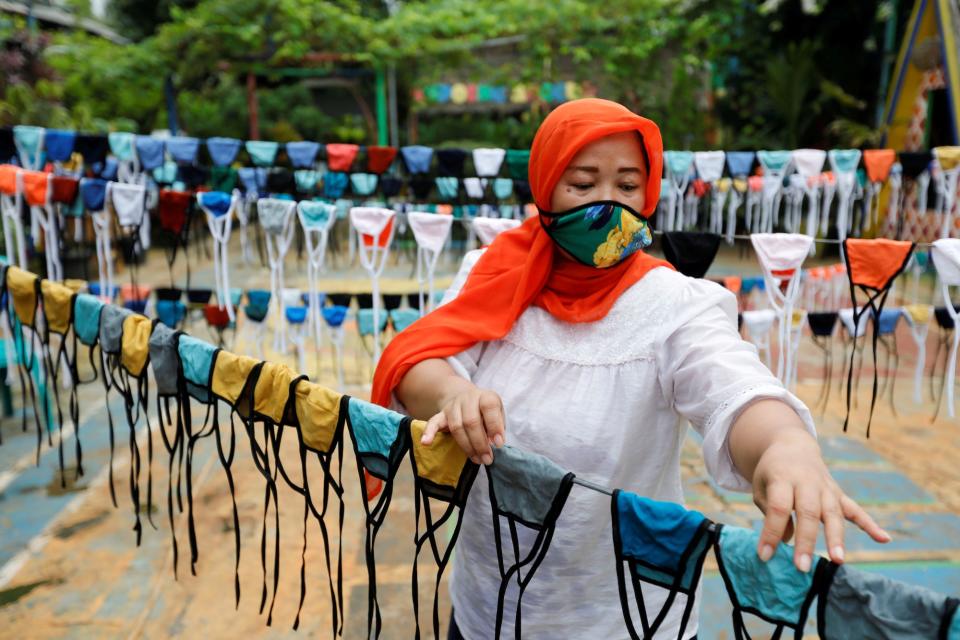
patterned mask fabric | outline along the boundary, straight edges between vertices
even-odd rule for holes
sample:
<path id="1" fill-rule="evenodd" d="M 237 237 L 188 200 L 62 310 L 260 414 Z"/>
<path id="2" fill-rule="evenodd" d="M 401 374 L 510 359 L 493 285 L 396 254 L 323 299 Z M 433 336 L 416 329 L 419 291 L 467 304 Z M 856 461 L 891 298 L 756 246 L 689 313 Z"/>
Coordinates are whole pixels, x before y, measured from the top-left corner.
<path id="1" fill-rule="evenodd" d="M 41 293 L 41 304 L 45 319 L 44 327 L 45 333 L 43 341 L 44 347 L 45 367 L 50 376 L 51 384 L 47 386 L 53 390 L 60 439 L 58 449 L 61 478 L 61 486 L 65 487 L 63 436 L 63 414 L 60 400 L 61 370 L 65 368 L 70 384 L 70 392 L 68 409 L 75 436 L 75 450 L 77 465 L 76 478 L 83 476 L 82 457 L 79 434 L 79 405 L 77 397 L 78 376 L 76 363 L 77 345 L 76 333 L 72 329 L 75 292 L 64 285 L 43 279 L 40 283 Z M 58 345 L 55 355 L 51 351 L 51 334 L 58 336 Z M 72 349 L 68 348 L 68 344 L 72 339 Z"/>
<path id="2" fill-rule="evenodd" d="M 880 239 L 875 240 L 847 239 L 843 243 L 843 251 L 850 287 L 851 299 L 853 303 L 853 322 L 855 327 L 859 327 L 861 320 L 869 311 L 873 318 L 879 318 L 891 286 L 896 278 L 905 268 L 909 261 L 915 245 L 909 242 Z M 876 321 L 873 328 L 872 345 L 874 368 L 874 375 L 871 402 L 866 434 L 869 438 L 872 417 L 878 391 L 878 374 L 876 370 L 877 350 L 880 334 L 880 328 Z M 853 348 L 848 372 L 847 389 L 847 412 L 843 429 L 847 430 L 850 414 L 855 350 Z M 867 296 L 866 302 L 858 307 L 856 293 L 858 288 Z"/>
<path id="3" fill-rule="evenodd" d="M 540 219 L 544 229 L 557 245 L 583 264 L 600 268 L 612 267 L 639 250 L 652 244 L 652 234 L 644 218 L 627 205 L 613 201 L 602 201 L 579 206 L 564 212 L 556 213 L 540 212 Z"/>
<path id="4" fill-rule="evenodd" d="M 686 601 L 678 637 L 683 639 L 685 628 L 694 605 L 694 597 L 704 561 L 713 544 L 715 526 L 700 513 L 684 509 L 681 505 L 653 500 L 615 489 L 611 505 L 612 513 L 614 548 L 617 555 L 617 574 L 622 608 L 627 626 L 632 638 L 653 637 L 671 609 L 678 594 L 684 594 Z M 644 602 L 641 581 L 669 590 L 669 594 L 660 612 L 651 620 Z M 631 585 L 641 619 L 642 635 L 638 634 L 630 615 L 628 584 Z M 629 573 L 629 582 L 626 575 L 624 563 Z"/>
<path id="5" fill-rule="evenodd" d="M 21 389 L 26 390 L 34 415 L 34 421 L 37 433 L 37 464 L 39 465 L 44 428 L 40 420 L 41 412 L 34 380 L 34 367 L 46 365 L 44 359 L 38 359 L 36 348 L 41 350 L 40 337 L 37 333 L 40 292 L 40 281 L 37 276 L 14 266 L 4 267 L 3 276 L 8 303 L 12 308 L 6 309 L 10 333 L 14 338 L 14 344 L 20 355 L 17 359 L 17 369 Z M 27 411 L 22 413 L 22 431 L 27 431 Z M 46 429 L 48 445 L 52 446 L 52 429 Z M 50 416 L 43 412 L 44 416 L 49 420 Z M 45 370 L 44 377 L 48 377 Z"/>
<path id="6" fill-rule="evenodd" d="M 366 525 L 365 550 L 369 584 L 368 593 L 367 637 L 379 637 L 382 625 L 382 619 L 377 598 L 375 548 L 376 537 L 386 517 L 393 492 L 393 480 L 409 444 L 409 418 L 378 406 L 351 398 L 348 407 L 350 433 L 353 441 L 359 476 L 364 492 L 363 505 Z M 382 481 L 383 487 L 377 496 L 374 492 Z M 369 504 L 372 496 L 376 496 L 373 505 Z M 368 483 L 367 474 L 373 478 Z"/>
<path id="7" fill-rule="evenodd" d="M 785 629 L 793 629 L 795 640 L 801 640 L 809 609 L 813 600 L 823 590 L 830 562 L 818 557 L 815 567 L 805 574 L 797 569 L 792 562 L 793 550 L 791 545 L 779 544 L 771 560 L 762 562 L 756 553 L 759 537 L 758 532 L 738 527 L 725 525 L 721 527 L 715 546 L 718 566 L 733 607 L 734 636 L 737 640 L 750 639 L 744 623 L 744 613 L 750 613 L 774 625 L 773 639 L 780 639 Z"/>
<path id="8" fill-rule="evenodd" d="M 955 638 L 951 625 L 957 610 L 958 601 L 919 586 L 910 585 L 876 574 L 866 573 L 848 565 L 830 565 L 823 592 L 818 599 L 818 635 L 825 640 L 837 640 L 841 638 L 867 638 L 881 640 L 919 640 L 933 638 Z"/>
<path id="9" fill-rule="evenodd" d="M 712 264 L 719 248 L 721 238 L 718 234 L 698 232 L 669 231 L 664 233 L 662 246 L 666 259 L 680 272 L 689 277 L 698 278 L 703 278 Z"/>
<path id="10" fill-rule="evenodd" d="M 545 457 L 506 445 L 494 450 L 494 462 L 486 468 L 488 478 L 498 565 L 502 581 L 499 591 L 495 630 L 496 638 L 500 639 L 504 613 L 505 598 L 512 582 L 516 582 L 517 587 L 514 625 L 516 639 L 522 637 L 521 626 L 522 595 L 548 551 L 557 521 L 572 487 L 574 474 L 566 471 Z M 521 557 L 517 524 L 535 531 L 535 538 L 527 554 Z M 501 518 L 506 518 L 513 553 L 509 562 L 505 557 L 501 532 Z"/>
<path id="11" fill-rule="evenodd" d="M 478 466 L 468 460 L 464 452 L 449 434 L 439 432 L 429 447 L 420 444 L 426 426 L 425 422 L 415 420 L 410 423 L 410 457 L 415 479 L 415 517 L 417 529 L 415 534 L 416 550 L 413 562 L 412 586 L 414 613 L 417 629 L 416 637 L 420 637 L 419 617 L 418 560 L 421 551 L 428 542 L 437 570 L 432 610 L 434 637 L 439 639 L 439 587 L 443 572 L 449 560 L 459 534 L 464 506 L 478 470 Z M 437 533 L 455 516 L 454 528 L 447 541 L 445 550 L 441 551 Z M 438 516 L 434 518 L 433 501 L 446 505 Z M 422 510 L 424 521 L 424 532 L 420 531 L 420 514 Z"/>

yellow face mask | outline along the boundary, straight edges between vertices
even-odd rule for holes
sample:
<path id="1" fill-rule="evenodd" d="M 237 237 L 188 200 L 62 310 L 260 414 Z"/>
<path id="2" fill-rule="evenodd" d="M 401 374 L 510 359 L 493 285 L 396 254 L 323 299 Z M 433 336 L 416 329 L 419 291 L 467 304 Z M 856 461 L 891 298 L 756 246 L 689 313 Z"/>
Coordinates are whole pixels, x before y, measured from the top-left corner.
<path id="1" fill-rule="evenodd" d="M 449 489 L 451 495 L 457 488 L 468 460 L 466 455 L 452 436 L 444 432 L 437 433 L 432 444 L 424 447 L 420 442 L 426 427 L 426 422 L 418 420 L 413 420 L 410 427 L 411 435 L 411 445 L 416 468 L 415 470 L 417 477 L 428 481 L 438 488 Z"/>
<path id="2" fill-rule="evenodd" d="M 214 365 L 211 388 L 212 392 L 232 406 L 236 405 L 243 392 L 249 377 L 255 367 L 259 364 L 258 360 L 245 356 L 239 356 L 221 349 L 217 354 Z"/>
<path id="3" fill-rule="evenodd" d="M 33 328 L 38 304 L 38 276 L 11 265 L 6 271 L 7 287 L 13 301 L 14 310 L 19 320 L 23 325 Z"/>
<path id="4" fill-rule="evenodd" d="M 290 387 L 293 381 L 297 376 L 291 368 L 285 365 L 268 362 L 264 362 L 254 390 L 254 411 L 259 414 L 268 418 L 278 425 L 286 424 L 285 415 L 290 393 Z"/>
<path id="5" fill-rule="evenodd" d="M 149 354 L 149 341 L 152 331 L 152 321 L 148 318 L 135 313 L 124 318 L 123 325 L 121 356 L 121 364 L 129 374 L 135 377 L 141 376 L 147 363 Z"/>
<path id="6" fill-rule="evenodd" d="M 308 447 L 321 453 L 329 453 L 336 442 L 337 434 L 341 426 L 340 407 L 342 396 L 331 389 L 306 381 L 301 381 L 295 387 L 295 406 L 304 444 Z"/>
<path id="7" fill-rule="evenodd" d="M 43 301 L 44 314 L 48 330 L 61 335 L 65 335 L 69 329 L 72 318 L 72 314 L 74 291 L 63 285 L 49 280 L 42 280 L 40 284 Z"/>

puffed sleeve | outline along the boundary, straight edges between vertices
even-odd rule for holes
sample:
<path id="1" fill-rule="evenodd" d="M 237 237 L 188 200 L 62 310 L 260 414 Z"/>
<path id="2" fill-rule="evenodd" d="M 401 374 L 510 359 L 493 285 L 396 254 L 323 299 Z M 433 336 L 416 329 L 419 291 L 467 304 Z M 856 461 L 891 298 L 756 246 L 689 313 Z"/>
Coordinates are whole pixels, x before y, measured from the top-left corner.
<path id="1" fill-rule="evenodd" d="M 728 435 L 732 424 L 749 405 L 760 399 L 775 399 L 783 401 L 794 409 L 812 435 L 816 436 L 815 427 L 808 408 L 786 389 L 761 361 L 754 346 L 741 338 L 737 330 L 737 305 L 734 295 L 711 281 L 688 279 L 678 298 L 677 312 L 665 326 L 657 347 L 658 375 L 662 391 L 677 413 L 687 419 L 703 439 L 703 456 L 708 471 L 720 486 L 730 490 L 749 491 L 752 485 L 735 469 L 729 450 Z"/>

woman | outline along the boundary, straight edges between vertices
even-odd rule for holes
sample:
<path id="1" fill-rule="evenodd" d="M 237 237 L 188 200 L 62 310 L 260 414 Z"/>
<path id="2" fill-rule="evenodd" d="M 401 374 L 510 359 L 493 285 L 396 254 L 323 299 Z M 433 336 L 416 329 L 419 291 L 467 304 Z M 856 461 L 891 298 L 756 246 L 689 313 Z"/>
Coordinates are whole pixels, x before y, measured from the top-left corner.
<path id="1" fill-rule="evenodd" d="M 492 449 L 506 442 L 544 455 L 588 481 L 667 501 L 683 502 L 679 460 L 687 420 L 701 436 L 706 467 L 721 487 L 752 492 L 766 519 L 757 552 L 765 562 L 796 527 L 795 565 L 809 572 L 821 522 L 831 559 L 842 563 L 844 518 L 852 521 L 881 543 L 890 537 L 834 483 L 821 457 L 809 411 L 760 363 L 755 350 L 737 333 L 735 296 L 711 282 L 687 278 L 639 250 L 651 242 L 645 219 L 657 208 L 662 167 L 662 141 L 656 124 L 611 101 L 588 99 L 566 103 L 552 112 L 540 127 L 531 149 L 529 178 L 539 216 L 500 236 L 471 267 L 467 259 L 444 305 L 399 335 L 385 352 L 375 377 L 373 399 L 379 403 L 399 402 L 409 414 L 429 421 L 423 442 L 429 444 L 437 431 L 449 431 L 475 463 L 490 464 Z M 614 569 L 608 498 L 585 490 L 574 490 L 561 514 L 550 551 L 524 594 L 523 631 L 526 637 L 626 637 Z M 473 639 L 492 637 L 499 582 L 486 481 L 477 481 L 467 503 L 450 585 L 454 612 L 451 635 Z M 676 637 L 681 611 L 676 606 L 657 637 Z M 689 637 L 696 634 L 695 617 L 687 627 Z M 658 611 L 657 593 L 647 603 Z"/>

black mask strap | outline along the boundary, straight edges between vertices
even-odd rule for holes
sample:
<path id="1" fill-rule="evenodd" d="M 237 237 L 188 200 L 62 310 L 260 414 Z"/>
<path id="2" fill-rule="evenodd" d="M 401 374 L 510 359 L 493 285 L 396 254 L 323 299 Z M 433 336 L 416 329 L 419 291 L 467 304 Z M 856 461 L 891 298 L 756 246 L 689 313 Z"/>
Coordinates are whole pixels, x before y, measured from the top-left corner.
<path id="1" fill-rule="evenodd" d="M 161 396 L 158 392 L 157 397 L 157 413 L 161 438 L 168 455 L 168 471 L 167 504 L 168 521 L 171 533 L 173 557 L 173 568 L 175 580 L 177 579 L 178 557 L 178 546 L 175 526 L 173 497 L 174 465 L 183 446 L 184 432 L 179 405 L 176 414 L 176 421 L 172 423 L 169 408 L 169 397 Z M 172 439 L 167 431 L 168 426 L 174 426 L 174 433 Z M 178 497 L 180 492 L 179 474 L 177 474 L 177 491 Z M 182 504 L 180 510 L 182 513 Z"/>
<path id="2" fill-rule="evenodd" d="M 44 342 L 42 350 L 44 365 L 50 383 L 46 385 L 48 390 L 52 387 L 54 404 L 56 411 L 56 419 L 58 431 L 58 462 L 60 474 L 61 488 L 66 488 L 63 431 L 63 418 L 59 390 L 59 368 L 64 359 L 64 350 L 65 336 L 60 335 L 60 343 L 55 358 L 49 349 L 51 332 L 47 326 L 45 330 Z"/>
<path id="3" fill-rule="evenodd" d="M 850 364 L 848 369 L 847 384 L 847 409 L 843 427 L 845 433 L 849 424 L 852 396 L 853 371 L 855 367 L 854 360 L 856 352 L 856 339 L 861 320 L 868 311 L 873 313 L 873 333 L 871 343 L 874 368 L 871 401 L 866 432 L 866 437 L 869 438 L 876 398 L 878 393 L 879 381 L 877 369 L 877 351 L 879 340 L 879 329 L 878 324 L 879 312 L 883 309 L 890 286 L 872 295 L 865 288 L 860 287 L 868 297 L 866 302 L 861 306 L 856 306 L 855 286 L 851 284 L 851 296 L 854 305 L 853 314 L 854 333 Z"/>
<path id="4" fill-rule="evenodd" d="M 411 447 L 410 454 L 411 462 L 414 467 L 415 499 L 415 543 L 416 547 L 412 570 L 412 594 L 417 640 L 421 637 L 419 618 L 419 596 L 418 559 L 424 544 L 428 542 L 437 570 L 433 597 L 432 614 L 434 637 L 439 640 L 439 590 L 442 577 L 453 551 L 461 528 L 463 511 L 468 494 L 478 471 L 478 466 L 468 461 L 464 467 L 454 495 L 439 495 L 438 491 L 432 490 L 430 483 L 416 474 L 416 460 Z M 437 534 L 454 515 L 454 527 L 445 549 L 441 551 L 437 539 Z M 438 520 L 433 520 L 431 504 L 433 500 L 447 503 Z M 421 534 L 420 525 L 421 503 L 424 522 L 424 530 Z"/>
<path id="5" fill-rule="evenodd" d="M 393 479 L 399 467 L 398 463 L 409 444 L 409 428 L 410 418 L 404 418 L 399 425 L 397 439 L 394 443 L 390 455 L 386 477 L 381 477 L 377 474 L 372 474 L 384 483 L 382 489 L 372 509 L 367 498 L 365 472 L 368 471 L 363 462 L 363 457 L 357 449 L 356 438 L 351 438 L 354 442 L 354 449 L 360 485 L 363 490 L 362 503 L 365 515 L 365 557 L 368 575 L 368 588 L 367 639 L 373 631 L 373 638 L 378 638 L 383 624 L 377 596 L 375 547 L 376 537 L 388 512 L 393 490 Z M 341 407 L 348 408 L 349 398 L 344 394 Z"/>
<path id="6" fill-rule="evenodd" d="M 7 311 L 8 324 L 11 335 L 15 336 L 14 345 L 20 388 L 26 390 L 33 410 L 37 436 L 36 465 L 40 466 L 40 457 L 43 440 L 43 425 L 40 418 L 40 410 L 37 399 L 37 392 L 32 374 L 35 366 L 43 360 L 38 361 L 33 350 L 33 337 L 36 331 L 31 328 L 29 349 L 26 343 L 23 325 L 19 318 L 15 318 L 15 311 L 12 307 L 12 294 L 8 294 L 9 305 Z M 27 432 L 27 410 L 22 410 L 22 431 Z M 52 447 L 52 438 L 48 430 L 48 444 Z M 44 415 L 49 417 L 46 404 L 44 404 Z M 30 322 L 35 325 L 36 317 L 36 311 Z M 46 400 L 45 396 L 42 400 Z"/>

